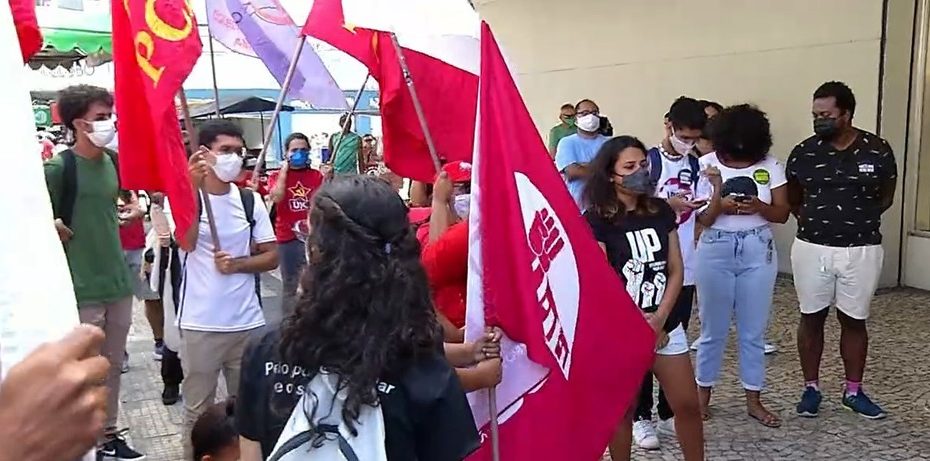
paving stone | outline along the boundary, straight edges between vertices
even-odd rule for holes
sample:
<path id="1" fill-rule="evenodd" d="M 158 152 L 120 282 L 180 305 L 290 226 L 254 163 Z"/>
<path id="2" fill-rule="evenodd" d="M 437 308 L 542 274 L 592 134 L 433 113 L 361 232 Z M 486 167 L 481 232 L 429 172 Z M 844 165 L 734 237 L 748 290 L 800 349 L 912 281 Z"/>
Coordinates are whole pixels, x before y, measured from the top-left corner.
<path id="1" fill-rule="evenodd" d="M 781 349 L 768 358 L 767 388 L 763 394 L 764 402 L 781 415 L 784 424 L 778 429 L 766 428 L 746 417 L 743 395 L 739 382 L 734 341 L 730 341 L 719 384 L 715 390 L 712 408 L 714 416 L 705 426 L 707 460 L 793 461 L 853 459 L 867 461 L 930 461 L 930 386 L 925 385 L 930 375 L 930 361 L 926 357 L 926 333 L 930 327 L 930 293 L 908 289 L 885 290 L 878 294 L 872 306 L 873 318 L 869 321 L 870 349 L 865 381 L 866 390 L 890 415 L 884 421 L 868 421 L 845 410 L 838 404 L 843 381 L 842 361 L 839 356 L 839 327 L 834 316 L 827 322 L 826 343 L 821 374 L 824 401 L 819 419 L 804 419 L 794 416 L 794 406 L 800 395 L 802 380 L 796 350 L 796 329 L 799 316 L 794 289 L 789 280 L 780 279 L 776 288 L 772 318 L 767 338 Z M 153 461 L 182 461 L 180 439 L 181 403 L 166 408 L 160 401 L 161 385 L 158 363 L 152 360 L 152 338 L 142 307 L 137 305 L 129 345 L 131 371 L 123 376 L 120 417 L 121 425 L 130 428 L 130 440 Z M 647 452 L 635 449 L 632 456 L 637 460 L 681 460 L 682 456 L 674 438 L 662 435 L 662 450 Z M 274 299 L 280 289 L 280 281 L 267 276 L 263 281 L 263 292 L 273 299 L 265 305 L 270 309 L 281 309 Z M 694 318 L 691 338 L 695 339 L 700 324 Z M 271 311 L 269 317 L 280 318 L 280 311 Z"/>

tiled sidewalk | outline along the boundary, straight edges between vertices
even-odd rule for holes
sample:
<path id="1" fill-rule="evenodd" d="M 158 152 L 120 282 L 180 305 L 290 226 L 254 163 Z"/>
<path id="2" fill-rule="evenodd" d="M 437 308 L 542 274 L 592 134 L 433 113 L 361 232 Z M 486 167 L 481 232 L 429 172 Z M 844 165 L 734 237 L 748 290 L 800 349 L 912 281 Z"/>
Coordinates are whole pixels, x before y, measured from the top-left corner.
<path id="1" fill-rule="evenodd" d="M 724 367 L 724 375 L 714 397 L 713 418 L 706 426 L 707 460 L 811 460 L 930 461 L 930 360 L 927 355 L 927 332 L 930 328 L 930 294 L 912 290 L 894 290 L 880 294 L 875 301 L 871 325 L 871 348 L 866 380 L 868 391 L 891 414 L 885 421 L 867 421 L 843 410 L 839 404 L 842 369 L 838 351 L 839 327 L 831 317 L 827 329 L 827 345 L 823 362 L 822 380 L 825 398 L 820 418 L 810 420 L 793 417 L 793 408 L 799 395 L 801 379 L 795 344 L 795 332 L 798 316 L 793 286 L 780 282 L 776 292 L 774 312 L 768 339 L 782 350 L 769 358 L 768 387 L 763 399 L 785 419 L 781 429 L 767 429 L 745 416 L 732 341 Z M 152 461 L 181 461 L 180 438 L 178 432 L 181 404 L 166 408 L 161 404 L 159 366 L 151 357 L 151 333 L 139 305 L 131 335 L 131 371 L 124 376 L 121 424 L 131 427 L 131 440 Z M 636 451 L 633 459 L 660 460 L 682 460 L 674 439 L 663 438 L 663 450 L 648 453 Z M 277 307 L 278 281 L 267 277 L 264 289 L 270 294 L 268 306 L 273 312 Z"/>

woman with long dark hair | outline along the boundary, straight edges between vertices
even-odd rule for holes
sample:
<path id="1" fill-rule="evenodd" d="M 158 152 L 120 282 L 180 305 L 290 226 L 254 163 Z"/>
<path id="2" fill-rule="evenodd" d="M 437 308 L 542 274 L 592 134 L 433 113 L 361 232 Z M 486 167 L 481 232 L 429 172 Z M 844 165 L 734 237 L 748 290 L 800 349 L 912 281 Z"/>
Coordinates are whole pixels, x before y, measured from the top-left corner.
<path id="1" fill-rule="evenodd" d="M 704 460 L 703 428 L 686 337 L 679 320 L 669 317 L 683 284 L 683 267 L 677 232 L 677 216 L 665 201 L 653 197 L 655 186 L 650 178 L 645 146 L 636 137 L 619 136 L 604 143 L 588 168 L 590 174 L 584 191 L 587 208 L 584 214 L 608 260 L 621 277 L 630 295 L 657 334 L 656 357 L 652 370 L 664 390 L 675 416 L 675 428 L 685 460 Z M 632 441 L 632 410 L 618 428 L 609 446 L 612 460 L 629 460 Z"/>
<path id="2" fill-rule="evenodd" d="M 343 438 L 350 444 L 370 436 L 372 424 L 383 426 L 383 443 L 364 444 L 382 449 L 387 461 L 459 461 L 479 446 L 479 440 L 473 419 L 456 373 L 443 356 L 442 332 L 433 309 L 425 273 L 420 263 L 419 245 L 407 218 L 407 207 L 387 182 L 368 176 L 337 177 L 323 186 L 312 199 L 307 240 L 308 264 L 294 315 L 286 319 L 280 328 L 253 340 L 244 355 L 237 421 L 242 438 L 243 461 L 253 461 L 277 455 L 301 440 L 293 435 L 293 421 L 302 419 L 312 440 L 298 449 L 337 450 L 332 441 Z M 383 418 L 372 418 L 372 412 L 380 412 Z M 358 459 L 377 459 L 360 453 Z"/>

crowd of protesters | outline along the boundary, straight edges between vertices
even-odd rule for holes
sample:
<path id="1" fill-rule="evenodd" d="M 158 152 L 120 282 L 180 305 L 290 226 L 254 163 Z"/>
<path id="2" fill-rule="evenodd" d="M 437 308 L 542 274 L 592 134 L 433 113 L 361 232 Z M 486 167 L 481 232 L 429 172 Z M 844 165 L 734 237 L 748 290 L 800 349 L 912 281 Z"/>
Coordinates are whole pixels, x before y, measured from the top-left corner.
<path id="1" fill-rule="evenodd" d="M 98 460 L 142 460 L 116 422 L 134 297 L 143 302 L 155 338 L 154 357 L 161 362 L 164 405 L 184 402 L 182 436 L 186 460 L 286 459 L 295 450 L 314 450 L 351 459 L 461 460 L 478 447 L 479 439 L 465 394 L 497 385 L 501 381 L 500 331 L 492 328 L 477 342 L 464 342 L 471 170 L 467 162 L 446 163 L 433 183 L 411 183 L 408 202 L 397 193 L 404 181 L 385 168 L 374 138 L 353 133 L 349 116 L 341 118 L 343 129 L 329 140 L 330 158 L 316 165 L 310 160 L 311 138 L 294 132 L 285 140 L 283 166 L 263 183 L 244 174 L 245 139 L 239 126 L 221 119 L 204 122 L 188 141 L 190 177 L 199 211 L 189 231 L 175 238 L 170 203 L 159 191 L 148 191 L 149 203 L 143 204 L 139 193 L 120 188 L 117 154 L 106 148 L 116 135 L 112 96 L 104 89 L 80 84 L 60 92 L 58 110 L 74 143 L 44 162 L 56 226 L 67 255 L 82 323 L 93 324 L 41 349 L 10 372 L 0 394 L 0 446 L 18 448 L 0 455 L 0 459 L 69 460 L 96 446 Z M 857 102 L 844 83 L 827 82 L 812 97 L 813 136 L 797 144 L 784 165 L 772 152 L 771 124 L 762 109 L 744 103 L 727 107 L 682 96 L 674 101 L 664 119 L 665 136 L 650 148 L 634 136 L 617 135 L 594 101 L 587 99 L 560 107 L 560 123 L 549 132 L 549 153 L 612 268 L 657 335 L 656 358 L 638 396 L 607 447 L 614 460 L 629 459 L 633 442 L 644 449 L 660 448 L 653 417 L 653 377 L 658 380 L 658 429 L 677 435 L 685 460 L 704 459 L 704 421 L 713 416 L 712 394 L 722 367 L 725 347 L 734 324 L 747 414 L 768 428 L 784 424 L 759 398 L 765 384 L 765 339 L 778 267 L 772 228 L 795 217 L 799 225 L 791 256 L 801 314 L 797 343 L 804 380 L 796 414 L 816 418 L 822 399 L 818 379 L 828 310 L 836 306 L 846 378 L 841 405 L 868 419 L 885 417 L 862 386 L 868 343 L 866 323 L 882 263 L 880 221 L 894 194 L 897 166 L 887 141 L 852 126 Z M 271 322 L 263 305 L 260 275 L 278 268 L 283 282 L 282 321 Z M 217 404 L 218 377 L 224 378 L 229 398 Z M 64 424 L 75 429 L 55 434 L 41 431 Z M 212 214 L 208 219 L 202 197 L 209 197 Z M 693 306 L 700 324 L 691 327 Z M 689 345 L 689 326 L 697 339 Z"/>

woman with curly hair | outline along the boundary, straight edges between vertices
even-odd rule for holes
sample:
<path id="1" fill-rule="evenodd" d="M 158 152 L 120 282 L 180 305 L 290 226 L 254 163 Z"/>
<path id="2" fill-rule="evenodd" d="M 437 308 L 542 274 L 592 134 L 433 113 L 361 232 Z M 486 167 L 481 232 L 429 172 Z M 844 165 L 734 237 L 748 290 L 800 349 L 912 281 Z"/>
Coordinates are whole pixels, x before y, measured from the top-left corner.
<path id="1" fill-rule="evenodd" d="M 694 383 L 686 336 L 680 320 L 671 314 L 682 287 L 684 271 L 677 229 L 677 215 L 665 201 L 654 197 L 655 185 L 650 176 L 645 146 L 636 137 L 619 136 L 604 143 L 588 167 L 590 173 L 583 193 L 588 207 L 584 215 L 609 262 L 622 279 L 627 291 L 657 334 L 656 357 L 652 370 L 664 390 L 675 417 L 675 429 L 686 461 L 704 460 L 703 427 Z M 612 460 L 629 460 L 632 441 L 632 410 L 617 429 L 609 447 Z"/>
<path id="2" fill-rule="evenodd" d="M 745 393 L 748 414 L 766 427 L 778 427 L 781 423 L 779 417 L 765 408 L 759 399 L 765 376 L 764 336 L 768 323 L 777 271 L 777 255 L 770 223 L 786 223 L 789 214 L 784 166 L 768 153 L 772 143 L 770 124 L 765 114 L 756 107 L 744 104 L 725 108 L 714 120 L 710 135 L 716 152 L 703 156 L 700 162 L 706 182 L 700 195 L 709 199 L 709 205 L 699 213 L 698 220 L 704 227 L 697 247 L 696 278 L 701 326 L 696 363 L 696 376 L 704 417 L 709 417 L 708 407 L 712 390 L 718 379 L 732 318 L 735 314 L 741 380 Z"/>
<path id="3" fill-rule="evenodd" d="M 383 428 L 383 443 L 374 443 L 388 461 L 460 461 L 479 446 L 478 434 L 464 393 L 452 367 L 443 356 L 442 331 L 434 313 L 426 277 L 419 260 L 420 252 L 402 200 L 386 181 L 367 176 L 337 177 L 323 186 L 312 199 L 307 240 L 308 265 L 302 282 L 303 292 L 296 304 L 296 312 L 279 327 L 252 339 L 243 359 L 237 423 L 242 439 L 242 461 L 254 461 L 280 455 L 302 439 L 290 437 L 296 420 L 302 420 L 311 447 L 322 455 L 341 447 L 333 441 L 360 441 L 371 448 L 371 439 L 363 440 L 359 433 L 370 434 L 372 423 Z M 372 412 L 380 412 L 383 418 L 372 418 Z M 361 455 L 358 459 L 380 459 Z"/>

